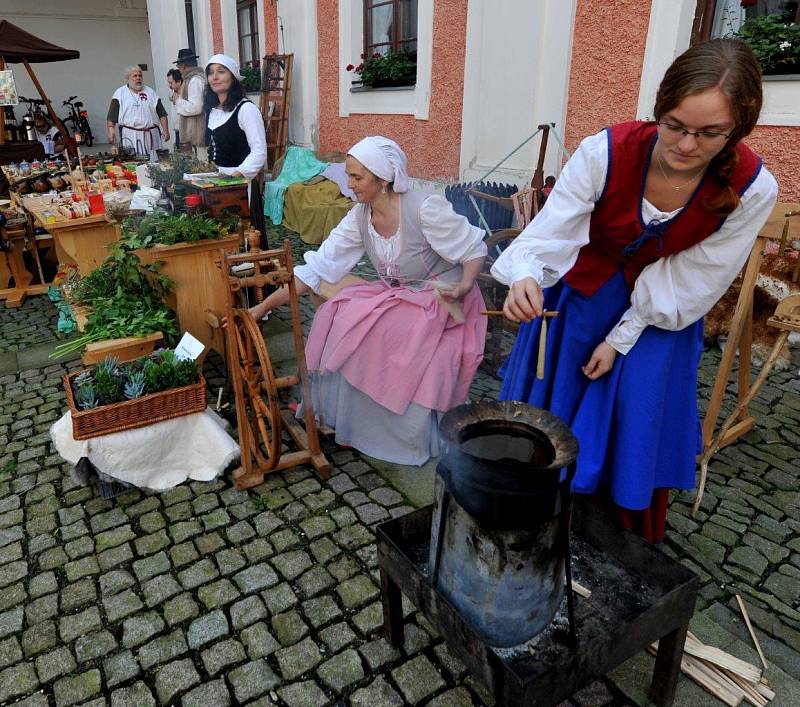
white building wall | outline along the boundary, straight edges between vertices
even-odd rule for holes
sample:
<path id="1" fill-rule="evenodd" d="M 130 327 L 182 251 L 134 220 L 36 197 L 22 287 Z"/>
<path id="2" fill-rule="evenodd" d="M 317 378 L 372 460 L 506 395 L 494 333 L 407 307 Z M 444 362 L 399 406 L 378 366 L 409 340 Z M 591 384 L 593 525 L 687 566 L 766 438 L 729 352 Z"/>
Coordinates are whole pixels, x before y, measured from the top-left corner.
<path id="1" fill-rule="evenodd" d="M 81 55 L 78 60 L 37 64 L 32 67 L 59 117 L 66 117 L 67 111 L 60 103 L 69 96 L 78 94 L 88 112 L 92 130 L 98 142 L 106 142 L 105 116 L 114 90 L 124 83 L 123 68 L 133 64 L 147 64 L 148 70 L 144 72 L 145 83 L 159 89 L 154 77 L 147 18 L 146 0 L 71 0 L 67 4 L 61 0 L 2 0 L 1 17 L 43 39 L 68 49 L 78 50 Z M 19 94 L 28 97 L 39 97 L 22 64 L 11 64 Z M 21 118 L 23 111 L 17 108 L 17 117 Z"/>
<path id="2" fill-rule="evenodd" d="M 555 129 L 563 135 L 576 0 L 469 0 L 463 100 L 460 171 L 464 181 L 480 178 L 532 134 L 540 123 L 555 123 Z M 531 179 L 538 155 L 539 141 L 537 137 L 507 159 L 499 169 L 490 176 L 489 180 L 523 184 Z M 545 173 L 557 173 L 559 162 L 555 140 L 550 141 Z"/>
<path id="3" fill-rule="evenodd" d="M 277 12 L 283 31 L 278 34 L 279 49 L 270 46 L 269 52 L 294 53 L 293 79 L 289 131 L 289 140 L 294 144 L 317 149 L 319 145 L 319 86 L 318 65 L 317 0 L 278 0 Z"/>

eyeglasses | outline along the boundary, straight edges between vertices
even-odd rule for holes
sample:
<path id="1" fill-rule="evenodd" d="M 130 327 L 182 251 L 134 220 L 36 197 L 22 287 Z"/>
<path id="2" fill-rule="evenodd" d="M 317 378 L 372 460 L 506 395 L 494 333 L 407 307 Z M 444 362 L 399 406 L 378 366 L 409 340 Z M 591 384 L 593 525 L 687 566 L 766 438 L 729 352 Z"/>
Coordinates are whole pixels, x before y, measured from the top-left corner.
<path id="1" fill-rule="evenodd" d="M 698 131 L 692 131 L 687 129 L 682 126 L 672 123 L 660 120 L 657 124 L 659 128 L 663 128 L 666 133 L 672 136 L 679 137 L 684 137 L 688 135 L 692 136 L 699 142 L 703 141 L 708 142 L 716 142 L 722 140 L 726 140 L 730 138 L 733 132 L 727 134 L 719 132 L 702 130 Z"/>

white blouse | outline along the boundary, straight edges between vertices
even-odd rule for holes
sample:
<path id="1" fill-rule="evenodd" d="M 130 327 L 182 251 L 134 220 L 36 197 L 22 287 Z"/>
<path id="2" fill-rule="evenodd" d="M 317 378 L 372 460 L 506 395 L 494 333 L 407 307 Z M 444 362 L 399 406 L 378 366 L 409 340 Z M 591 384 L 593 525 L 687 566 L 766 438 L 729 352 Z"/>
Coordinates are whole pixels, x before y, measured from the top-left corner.
<path id="1" fill-rule="evenodd" d="M 357 215 L 361 213 L 361 207 L 355 206 L 332 231 L 317 251 L 305 252 L 305 264 L 294 268 L 294 274 L 314 291 L 319 293 L 320 281 L 335 283 L 347 275 L 365 254 L 364 237 L 381 238 L 379 234 L 362 234 Z M 449 263 L 463 263 L 486 255 L 487 249 L 483 241 L 484 231 L 471 225 L 465 218 L 455 213 L 450 203 L 441 195 L 431 195 L 424 200 L 420 208 L 420 221 L 425 238 L 437 254 Z M 390 239 L 385 239 L 387 248 L 380 251 L 388 254 L 402 234 L 398 232 Z"/>
<path id="2" fill-rule="evenodd" d="M 644 268 L 634 284 L 630 307 L 605 339 L 618 353 L 627 354 L 644 329 L 651 325 L 667 330 L 681 330 L 704 316 L 723 295 L 746 261 L 756 237 L 766 221 L 777 198 L 778 187 L 774 178 L 763 166 L 757 177 L 742 196 L 740 205 L 727 217 L 721 228 L 700 242 L 680 252 L 661 258 Z M 493 277 L 507 285 L 531 276 L 543 287 L 551 287 L 574 266 L 580 249 L 588 243 L 591 214 L 605 184 L 608 161 L 607 136 L 604 131 L 585 139 L 565 166 L 543 209 L 496 261 L 491 270 Z M 679 212 L 663 213 L 644 200 L 642 206 L 644 220 L 666 220 Z"/>
<path id="3" fill-rule="evenodd" d="M 238 172 L 248 179 L 254 179 L 263 168 L 267 157 L 267 150 L 266 137 L 263 118 L 260 111 L 253 103 L 248 101 L 242 105 L 237 114 L 237 121 L 239 126 L 245 133 L 251 151 L 241 164 L 235 167 L 218 167 L 219 174 L 228 175 Z M 228 112 L 216 107 L 211 109 L 208 119 L 208 130 L 214 130 L 229 120 L 234 111 Z"/>

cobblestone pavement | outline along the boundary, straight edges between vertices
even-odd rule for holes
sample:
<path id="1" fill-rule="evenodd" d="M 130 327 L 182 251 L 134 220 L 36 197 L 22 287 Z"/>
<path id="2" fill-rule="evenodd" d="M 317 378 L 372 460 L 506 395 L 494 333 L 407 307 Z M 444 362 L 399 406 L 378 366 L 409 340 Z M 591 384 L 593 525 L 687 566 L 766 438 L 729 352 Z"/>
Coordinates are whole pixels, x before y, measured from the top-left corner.
<path id="1" fill-rule="evenodd" d="M 323 483 L 304 467 L 268 477 L 259 488 L 235 491 L 227 475 L 211 483 L 189 482 L 162 494 L 132 490 L 108 501 L 74 481 L 50 442 L 48 428 L 65 408 L 60 376 L 75 363 L 21 370 L 0 379 L 0 704 L 45 705 L 222 705 L 231 704 L 288 705 L 352 704 L 367 707 L 412 704 L 447 706 L 492 704 L 480 685 L 451 654 L 423 617 L 407 604 L 406 644 L 397 651 L 380 638 L 381 613 L 373 525 L 412 509 L 408 495 L 387 483 L 379 468 L 355 451 L 332 448 L 331 480 Z M 664 551 L 690 566 L 703 579 L 695 630 L 717 645 L 752 660 L 754 655 L 732 597 L 737 591 L 745 598 L 771 666 L 768 675 L 779 695 L 772 705 L 800 705 L 800 495 L 798 491 L 800 396 L 797 356 L 791 371 L 773 375 L 753 406 L 759 424 L 747 437 L 714 458 L 701 514 L 691 519 L 689 494 L 674 499 Z M 575 695 L 566 705 L 643 705 L 652 659 L 642 654 Z M 712 704 L 696 686 L 682 679 L 676 705 Z M 703 357 L 700 394 L 705 400 L 720 355 L 714 349 Z M 496 396 L 498 381 L 479 373 L 472 391 L 474 397 Z M 213 358 L 205 371 L 214 392 L 223 381 Z M 303 304 L 306 323 L 313 311 Z"/>
<path id="2" fill-rule="evenodd" d="M 0 303 L 0 353 L 12 351 L 20 351 L 31 346 L 47 342 L 55 342 L 66 337 L 58 332 L 56 328 L 58 317 L 58 312 L 46 296 L 27 297 L 20 308 L 7 308 L 4 303 Z"/>

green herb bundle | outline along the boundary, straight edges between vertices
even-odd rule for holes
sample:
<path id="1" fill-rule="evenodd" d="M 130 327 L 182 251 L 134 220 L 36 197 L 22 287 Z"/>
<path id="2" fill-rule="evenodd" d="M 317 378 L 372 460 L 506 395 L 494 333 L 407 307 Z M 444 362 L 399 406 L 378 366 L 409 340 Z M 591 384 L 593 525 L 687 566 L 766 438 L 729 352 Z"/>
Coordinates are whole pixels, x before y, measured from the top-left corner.
<path id="1" fill-rule="evenodd" d="M 133 250 L 150 247 L 157 244 L 172 245 L 185 242 L 190 243 L 208 239 L 219 239 L 227 235 L 230 231 L 232 224 L 197 215 L 172 215 L 156 212 L 142 217 L 130 217 L 123 222 L 122 231 L 122 242 L 125 247 Z"/>
<path id="2" fill-rule="evenodd" d="M 135 398 L 169 389 L 188 386 L 198 382 L 199 373 L 195 362 L 190 360 L 179 360 L 173 350 L 160 350 L 150 355 L 122 365 L 115 357 L 108 357 L 94 368 L 85 370 L 72 381 L 72 392 L 77 405 L 84 410 Z"/>
<path id="3" fill-rule="evenodd" d="M 58 358 L 82 349 L 88 344 L 99 340 L 143 336 L 160 331 L 169 339 L 177 337 L 178 332 L 173 313 L 164 305 L 164 298 L 172 286 L 171 281 L 159 273 L 160 264 L 143 265 L 136 254 L 115 246 L 110 257 L 98 268 L 77 283 L 70 291 L 70 298 L 74 303 L 86 306 L 91 309 L 83 336 L 63 343 L 56 347 L 49 357 Z"/>
<path id="4" fill-rule="evenodd" d="M 154 188 L 161 189 L 175 185 L 183 179 L 183 175 L 189 173 L 212 172 L 218 171 L 215 164 L 208 162 L 202 162 L 189 153 L 173 152 L 168 161 L 148 164 L 146 170 L 147 176 L 152 182 Z"/>

